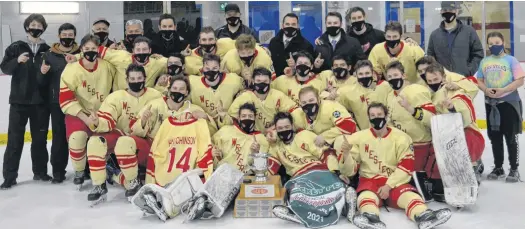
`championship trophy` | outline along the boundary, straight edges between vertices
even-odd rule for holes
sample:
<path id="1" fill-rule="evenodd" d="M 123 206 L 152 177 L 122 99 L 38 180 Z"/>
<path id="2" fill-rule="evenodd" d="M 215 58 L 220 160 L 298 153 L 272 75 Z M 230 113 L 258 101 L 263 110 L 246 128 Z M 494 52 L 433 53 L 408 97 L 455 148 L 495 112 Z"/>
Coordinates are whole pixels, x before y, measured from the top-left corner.
<path id="1" fill-rule="evenodd" d="M 239 218 L 269 218 L 274 217 L 272 210 L 274 205 L 285 205 L 284 197 L 285 198 L 286 189 L 282 187 L 280 175 L 268 175 L 268 160 L 269 154 L 258 152 L 260 153 L 251 154 L 253 161 L 251 168 L 255 175 L 253 176 L 245 176 L 240 188 L 240 192 L 235 201 L 234 212 L 234 217 Z"/>

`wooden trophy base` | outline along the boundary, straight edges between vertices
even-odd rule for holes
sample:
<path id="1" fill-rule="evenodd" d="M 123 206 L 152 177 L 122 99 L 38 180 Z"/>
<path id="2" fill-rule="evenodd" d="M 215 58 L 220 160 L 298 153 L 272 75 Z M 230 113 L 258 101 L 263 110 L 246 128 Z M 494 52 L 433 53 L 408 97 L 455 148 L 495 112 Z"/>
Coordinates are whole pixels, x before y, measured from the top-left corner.
<path id="1" fill-rule="evenodd" d="M 270 175 L 265 182 L 255 182 L 255 176 L 245 176 L 240 188 L 240 192 L 235 201 L 234 212 L 234 218 L 270 218 L 274 217 L 272 210 L 274 205 L 283 205 L 285 204 L 284 200 L 286 191 L 282 186 L 280 176 L 276 176 Z"/>

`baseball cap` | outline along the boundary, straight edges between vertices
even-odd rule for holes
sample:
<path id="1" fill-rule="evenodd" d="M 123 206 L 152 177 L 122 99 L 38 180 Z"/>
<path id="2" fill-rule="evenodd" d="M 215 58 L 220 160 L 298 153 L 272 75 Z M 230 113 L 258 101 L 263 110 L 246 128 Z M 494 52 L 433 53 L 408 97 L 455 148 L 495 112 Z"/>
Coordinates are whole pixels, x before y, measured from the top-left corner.
<path id="1" fill-rule="evenodd" d="M 99 23 L 103 23 L 107 25 L 109 28 L 110 24 L 106 19 L 102 18 L 95 20 L 93 24 L 94 25 Z"/>
<path id="2" fill-rule="evenodd" d="M 227 4 L 225 7 L 225 12 L 233 11 L 238 12 L 240 13 L 240 9 L 238 5 L 236 4 Z"/>
<path id="3" fill-rule="evenodd" d="M 460 9 L 460 6 L 461 2 L 451 1 L 442 1 L 441 4 L 441 10 L 453 10 Z"/>

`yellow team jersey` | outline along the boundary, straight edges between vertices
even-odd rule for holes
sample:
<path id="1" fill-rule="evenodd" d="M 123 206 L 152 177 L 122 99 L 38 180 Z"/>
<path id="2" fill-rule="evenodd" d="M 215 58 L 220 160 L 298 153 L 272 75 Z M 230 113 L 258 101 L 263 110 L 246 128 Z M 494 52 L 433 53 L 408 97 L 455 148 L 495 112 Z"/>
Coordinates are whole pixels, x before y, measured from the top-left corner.
<path id="1" fill-rule="evenodd" d="M 270 145 L 270 148 L 269 169 L 272 174 L 276 174 L 282 164 L 286 170 L 286 173 L 292 177 L 299 172 L 304 171 L 312 167 L 326 164 L 330 171 L 339 170 L 337 159 L 333 154 L 325 154 L 322 149 L 316 146 L 314 142 L 317 135 L 307 130 L 301 130 L 296 133 L 295 134 L 294 138 L 290 144 L 286 144 L 281 141 L 279 141 L 274 144 Z"/>
<path id="2" fill-rule="evenodd" d="M 126 70 L 130 64 L 134 63 L 134 58 L 132 54 L 124 50 L 114 50 L 101 46 L 99 48 L 99 56 L 115 66 L 117 73 L 113 85 L 113 91 L 127 89 L 128 85 L 126 79 Z M 146 87 L 155 87 L 155 80 L 162 75 L 167 73 L 167 58 L 162 57 L 160 58 L 154 58 L 150 57 L 148 61 L 144 66 L 146 73 Z"/>
<path id="3" fill-rule="evenodd" d="M 352 147 L 345 161 L 342 155 L 338 155 L 342 175 L 349 176 L 354 176 L 359 170 L 359 176 L 364 178 L 375 179 L 387 178 L 387 183 L 392 189 L 409 182 L 414 168 L 414 159 L 413 144 L 410 136 L 397 129 L 388 127 L 386 136 L 378 137 L 375 133 L 373 129 L 366 129 L 349 136 L 345 136 L 348 142 Z"/>
<path id="4" fill-rule="evenodd" d="M 317 90 L 320 95 L 326 88 L 327 83 L 325 82 L 317 75 L 312 76 L 310 79 L 304 82 L 300 82 L 296 80 L 295 76 L 289 76 L 283 75 L 276 78 L 271 84 L 271 88 L 281 91 L 296 103 L 299 104 L 299 92 L 302 88 L 306 87 L 311 86 Z"/>
<path id="5" fill-rule="evenodd" d="M 137 121 L 133 124 L 132 129 L 132 134 L 138 136 L 142 137 L 153 138 L 159 130 L 160 126 L 166 118 L 171 117 L 175 120 L 181 120 L 190 119 L 192 116 L 191 112 L 196 111 L 200 111 L 204 112 L 204 110 L 198 106 L 186 100 L 181 107 L 177 110 L 170 110 L 167 104 L 167 100 L 166 96 L 161 98 L 158 98 L 151 101 L 143 107 L 137 116 Z M 211 136 L 217 131 L 217 126 L 215 122 L 212 117 L 208 117 L 207 124 L 208 122 L 208 127 Z M 151 119 L 144 121 L 146 122 L 144 128 L 142 126 L 144 120 L 142 120 L 142 116 L 148 109 L 152 114 Z"/>
<path id="6" fill-rule="evenodd" d="M 242 77 L 242 72 L 244 68 L 249 68 L 252 73 L 255 68 L 267 68 L 270 72 L 274 73 L 274 71 L 271 58 L 265 50 L 258 46 L 254 52 L 254 56 L 250 65 L 251 66 L 246 66 L 244 62 L 240 58 L 237 49 L 234 49 L 227 52 L 222 59 L 221 63 L 221 67 L 227 72 L 236 74 Z"/>
<path id="7" fill-rule="evenodd" d="M 357 83 L 352 85 L 348 85 L 341 87 L 338 91 L 339 96 L 335 99 L 350 112 L 352 113 L 354 118 L 356 121 L 358 126 L 361 130 L 369 128 L 370 124 L 368 114 L 368 106 L 373 102 L 379 102 L 385 104 L 385 100 L 388 93 L 392 90 L 388 82 L 384 81 L 379 81 L 375 87 L 371 85 L 369 88 L 364 88 L 361 84 Z"/>
<path id="8" fill-rule="evenodd" d="M 416 66 L 415 64 L 420 58 L 424 57 L 425 54 L 422 48 L 418 46 L 405 44 L 402 40 L 400 44 L 400 50 L 397 54 L 393 56 L 389 53 L 388 48 L 385 42 L 375 45 L 371 51 L 368 59 L 373 65 L 374 71 L 380 75 L 386 76 L 386 66 L 391 62 L 396 60 L 400 62 L 403 66 L 409 82 L 413 83 L 417 83 L 421 78 L 417 72 Z"/>
<path id="9" fill-rule="evenodd" d="M 461 114 L 463 122 L 464 128 L 470 128 L 478 132 L 481 132 L 476 122 L 476 117 L 474 105 L 473 101 L 468 95 L 464 93 L 460 90 L 453 91 L 449 91 L 445 88 L 440 88 L 437 92 L 433 94 L 432 100 L 438 114 L 446 114 L 451 112 L 446 108 L 442 104 L 446 99 L 450 99 L 454 107 L 455 111 Z"/>
<path id="10" fill-rule="evenodd" d="M 60 106 L 64 114 L 75 116 L 81 111 L 89 115 L 90 114 L 97 111 L 110 92 L 115 74 L 115 68 L 105 60 L 97 59 L 93 70 L 88 70 L 83 67 L 82 61 L 67 64 L 61 75 L 60 85 L 59 100 Z"/>
<path id="11" fill-rule="evenodd" d="M 210 176 L 213 170 L 213 163 L 211 149 L 211 139 L 206 121 L 202 119 L 176 120 L 169 116 L 161 125 L 153 141 L 147 167 L 146 183 L 151 183 L 163 186 L 175 180 L 181 174 L 189 170 L 199 168 L 203 170 L 206 179 Z"/>
<path id="12" fill-rule="evenodd" d="M 315 120 L 310 120 L 302 109 L 296 109 L 292 114 L 294 125 L 297 129 L 303 129 L 311 131 L 316 134 L 324 137 L 325 141 L 331 144 L 334 142 L 335 138 L 344 134 L 348 135 L 354 133 L 356 130 L 356 125 L 350 114 L 348 112 L 341 104 L 332 101 L 322 100 Z"/>
<path id="13" fill-rule="evenodd" d="M 256 126 L 256 130 L 260 131 L 264 133 L 266 129 L 272 126 L 274 117 L 278 112 L 291 112 L 297 108 L 296 102 L 294 102 L 280 91 L 270 88 L 267 96 L 265 100 L 260 100 L 253 91 L 246 91 L 242 93 L 234 100 L 229 109 L 228 112 L 231 117 L 238 117 L 239 107 L 246 103 L 253 103 L 255 106 L 257 111 Z"/>
<path id="14" fill-rule="evenodd" d="M 204 77 L 198 76 L 189 76 L 191 91 L 190 95 L 192 103 L 197 105 L 202 108 L 209 116 L 214 117 L 217 115 L 217 110 L 218 102 L 221 101 L 224 110 L 227 111 L 232 103 L 236 94 L 243 89 L 242 80 L 237 74 L 231 73 L 221 73 L 223 74 L 219 85 L 216 90 L 209 86 L 205 81 Z"/>
<path id="15" fill-rule="evenodd" d="M 338 96 L 340 94 L 338 89 L 344 86 L 351 85 L 353 85 L 357 83 L 357 78 L 354 76 L 348 76 L 348 78 L 344 79 L 338 79 L 334 76 L 332 71 L 330 70 L 325 70 L 320 73 L 319 76 L 326 82 L 325 91 L 321 92 L 320 97 L 323 99 L 327 99 L 330 95 L 330 91 L 329 93 L 328 89 L 333 88 L 337 90 L 336 92 Z"/>
<path id="16" fill-rule="evenodd" d="M 185 57 L 185 73 L 188 75 L 202 75 L 201 70 L 203 67 L 203 58 L 202 53 L 199 46 L 198 48 L 193 49 L 190 56 Z M 221 38 L 216 41 L 216 49 L 215 55 L 218 55 L 222 60 L 225 54 L 232 49 L 235 49 L 235 41 L 230 38 Z"/>
<path id="17" fill-rule="evenodd" d="M 388 108 L 389 124 L 390 125 L 408 134 L 412 139 L 415 144 L 420 143 L 426 143 L 431 142 L 432 138 L 431 133 L 431 118 L 436 112 L 434 105 L 432 103 L 430 91 L 427 88 L 417 84 L 411 84 L 402 89 L 399 95 L 394 91 L 389 93 L 386 99 L 386 104 Z M 413 116 L 403 107 L 400 104 L 401 97 L 405 97 L 410 105 L 415 108 L 420 108 L 420 114 L 417 114 L 417 118 Z"/>
<path id="18" fill-rule="evenodd" d="M 261 132 L 257 131 L 249 134 L 242 131 L 238 125 L 234 124 L 235 125 L 227 125 L 222 127 L 218 132 L 213 135 L 212 140 L 214 146 L 222 152 L 222 158 L 215 158 L 215 168 L 225 163 L 229 164 L 246 173 L 250 170 L 250 166 L 253 160 L 250 154 L 252 153 L 251 146 L 256 140 L 260 147 L 259 152 L 268 153 L 269 148 L 269 144 L 265 137 Z"/>
<path id="19" fill-rule="evenodd" d="M 131 135 L 131 128 L 137 119 L 137 115 L 142 108 L 148 103 L 153 100 L 163 96 L 157 91 L 151 88 L 145 88 L 143 94 L 138 97 L 133 96 L 126 90 L 121 90 L 111 93 L 103 103 L 97 113 L 99 123 L 95 130 L 97 132 L 102 133 L 109 132 L 115 129 L 119 131 L 124 135 Z"/>

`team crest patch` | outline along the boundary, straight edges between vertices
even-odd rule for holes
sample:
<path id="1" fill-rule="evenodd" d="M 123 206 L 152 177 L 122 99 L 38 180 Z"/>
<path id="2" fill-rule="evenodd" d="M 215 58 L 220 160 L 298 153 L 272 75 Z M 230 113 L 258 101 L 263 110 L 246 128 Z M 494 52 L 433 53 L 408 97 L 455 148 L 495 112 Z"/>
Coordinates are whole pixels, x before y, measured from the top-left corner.
<path id="1" fill-rule="evenodd" d="M 339 111 L 335 111 L 334 110 L 333 115 L 335 118 L 339 118 L 341 114 Z"/>

